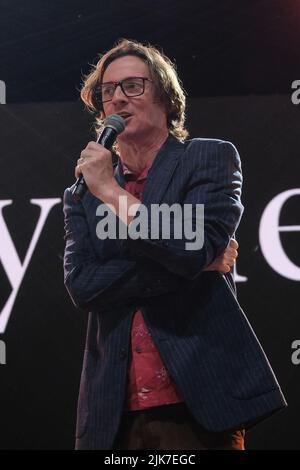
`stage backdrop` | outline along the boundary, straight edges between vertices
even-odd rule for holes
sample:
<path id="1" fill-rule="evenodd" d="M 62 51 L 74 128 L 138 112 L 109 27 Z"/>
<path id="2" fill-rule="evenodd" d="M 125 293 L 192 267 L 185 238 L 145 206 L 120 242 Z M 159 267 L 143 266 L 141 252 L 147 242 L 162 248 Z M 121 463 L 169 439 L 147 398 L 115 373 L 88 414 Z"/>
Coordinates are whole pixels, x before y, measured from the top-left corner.
<path id="1" fill-rule="evenodd" d="M 1 392 L 0 401 L 0 449 L 73 449 L 74 442 L 76 406 L 87 318 L 86 314 L 75 309 L 63 285 L 63 229 L 62 198 L 64 189 L 74 181 L 74 163 L 89 140 L 93 139 L 91 118 L 79 102 L 0 105 L 0 130 L 1 142 L 0 165 L 0 363 Z M 239 300 L 264 347 L 289 402 L 289 408 L 270 418 L 248 433 L 248 449 L 300 449 L 298 433 L 300 378 L 300 319 L 299 315 L 300 267 L 299 233 L 300 229 L 300 163 L 299 154 L 300 142 L 299 127 L 300 107 L 292 103 L 290 96 L 267 96 L 258 96 L 193 99 L 188 102 L 188 126 L 192 137 L 213 137 L 232 141 L 240 152 L 244 174 L 243 200 L 245 211 L 237 236 L 240 245 L 236 276 Z"/>

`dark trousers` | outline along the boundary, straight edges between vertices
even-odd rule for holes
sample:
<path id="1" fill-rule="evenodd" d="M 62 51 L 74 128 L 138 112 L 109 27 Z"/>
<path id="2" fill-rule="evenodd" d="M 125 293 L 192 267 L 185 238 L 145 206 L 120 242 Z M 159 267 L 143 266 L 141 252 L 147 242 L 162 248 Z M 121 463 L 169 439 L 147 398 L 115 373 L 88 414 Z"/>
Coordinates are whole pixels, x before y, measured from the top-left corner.
<path id="1" fill-rule="evenodd" d="M 149 450 L 244 450 L 244 429 L 239 430 L 220 432 L 211 432 L 206 430 L 199 425 L 184 404 L 178 404 L 155 407 L 140 411 L 129 411 L 124 414 L 114 445 L 114 450 L 136 450 L 140 449 Z"/>

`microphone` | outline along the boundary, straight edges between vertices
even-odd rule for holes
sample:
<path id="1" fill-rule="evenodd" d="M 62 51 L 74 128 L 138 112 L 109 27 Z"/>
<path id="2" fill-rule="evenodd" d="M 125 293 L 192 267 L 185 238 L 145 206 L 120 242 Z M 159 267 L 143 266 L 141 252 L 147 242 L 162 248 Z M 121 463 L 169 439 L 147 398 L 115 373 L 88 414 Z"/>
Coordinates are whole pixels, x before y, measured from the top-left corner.
<path id="1" fill-rule="evenodd" d="M 110 150 L 114 143 L 118 134 L 120 134 L 125 128 L 125 121 L 121 116 L 117 115 L 109 115 L 104 121 L 104 127 L 96 142 L 102 145 L 107 149 Z M 82 174 L 77 180 L 73 189 L 72 194 L 75 200 L 77 201 L 81 200 L 88 189 Z"/>

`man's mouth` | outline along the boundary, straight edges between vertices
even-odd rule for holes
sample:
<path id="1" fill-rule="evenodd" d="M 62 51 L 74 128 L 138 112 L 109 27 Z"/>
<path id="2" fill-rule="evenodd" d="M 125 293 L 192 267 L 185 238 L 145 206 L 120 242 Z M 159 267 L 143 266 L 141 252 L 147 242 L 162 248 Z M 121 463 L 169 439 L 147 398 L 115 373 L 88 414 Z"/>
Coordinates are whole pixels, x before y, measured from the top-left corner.
<path id="1" fill-rule="evenodd" d="M 123 118 L 125 120 L 130 117 L 132 116 L 132 114 L 125 112 L 119 112 L 121 113 L 116 113 Z"/>

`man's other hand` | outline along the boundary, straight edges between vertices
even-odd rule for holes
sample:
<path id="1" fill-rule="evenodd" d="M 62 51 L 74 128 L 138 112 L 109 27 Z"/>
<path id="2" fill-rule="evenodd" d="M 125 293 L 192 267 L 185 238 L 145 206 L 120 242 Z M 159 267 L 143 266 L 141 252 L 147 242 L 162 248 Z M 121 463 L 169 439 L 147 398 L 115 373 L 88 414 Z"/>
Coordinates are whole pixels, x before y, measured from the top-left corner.
<path id="1" fill-rule="evenodd" d="M 239 246 L 236 240 L 235 239 L 231 239 L 225 251 L 208 266 L 203 270 L 206 271 L 218 271 L 221 273 L 225 273 L 229 272 L 236 261 L 236 259 L 238 255 L 238 251 L 237 251 Z"/>

